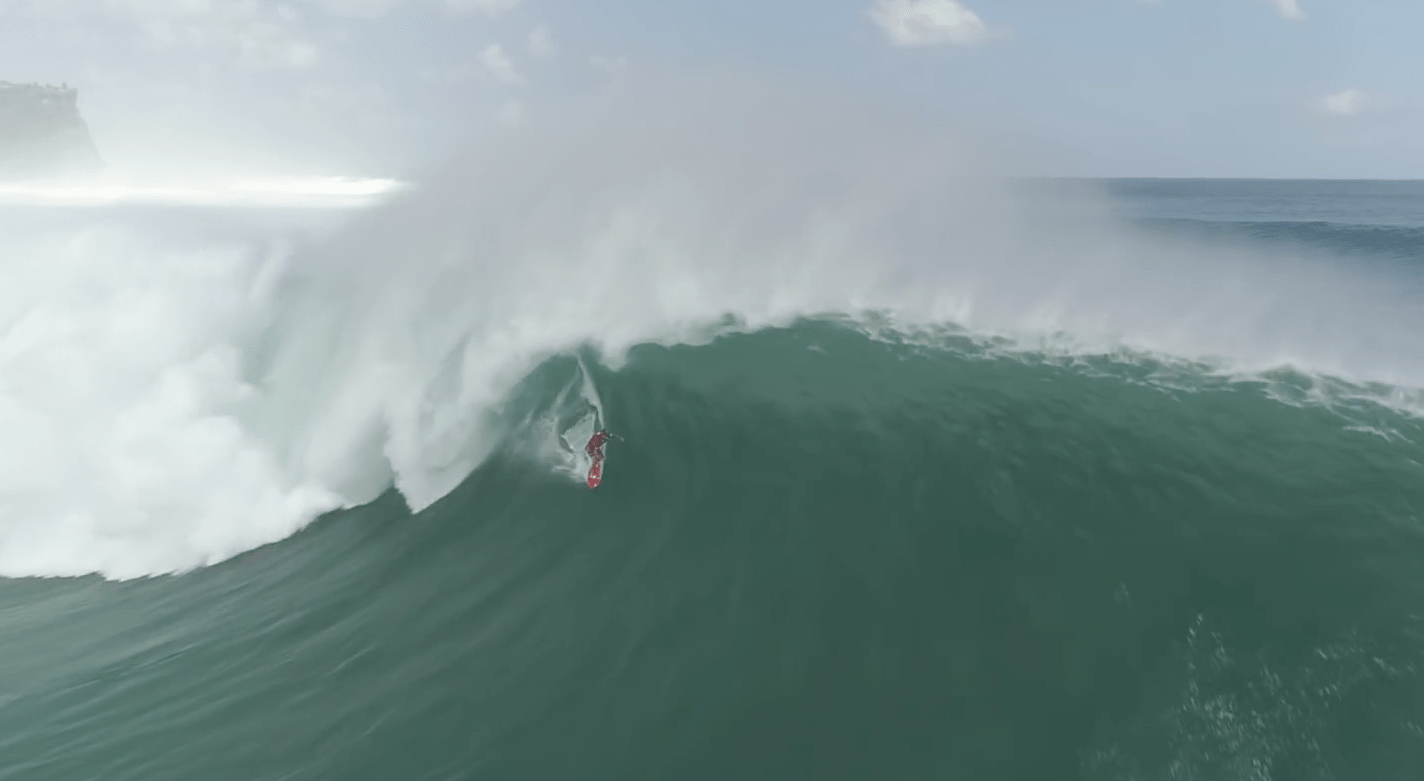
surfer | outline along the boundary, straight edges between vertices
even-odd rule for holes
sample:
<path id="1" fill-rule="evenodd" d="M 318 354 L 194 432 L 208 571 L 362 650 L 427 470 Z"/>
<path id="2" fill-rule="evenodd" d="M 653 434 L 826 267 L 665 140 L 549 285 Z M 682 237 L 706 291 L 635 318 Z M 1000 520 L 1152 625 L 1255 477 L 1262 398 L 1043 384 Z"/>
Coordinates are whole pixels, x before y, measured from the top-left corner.
<path id="1" fill-rule="evenodd" d="M 587 484 L 590 489 L 595 488 L 601 483 L 602 475 L 602 467 L 601 463 L 604 457 L 603 448 L 605 442 L 614 436 L 605 430 L 595 431 L 586 445 L 585 452 L 591 459 L 591 464 L 587 478 Z"/>
<path id="2" fill-rule="evenodd" d="M 597 462 L 603 458 L 602 448 L 604 444 L 612 435 L 605 430 L 599 430 L 594 432 L 587 444 L 585 449 L 586 453 Z"/>

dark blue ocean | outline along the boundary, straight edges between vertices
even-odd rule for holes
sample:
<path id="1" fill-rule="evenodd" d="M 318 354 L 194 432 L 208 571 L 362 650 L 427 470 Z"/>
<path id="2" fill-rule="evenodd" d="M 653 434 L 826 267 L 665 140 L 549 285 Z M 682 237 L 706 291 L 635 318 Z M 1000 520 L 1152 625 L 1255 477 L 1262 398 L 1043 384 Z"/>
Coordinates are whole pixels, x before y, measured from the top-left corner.
<path id="1" fill-rule="evenodd" d="M 1424 439 L 1418 284 L 1424 265 L 1424 182 L 1129 180 L 1053 183 L 1023 223 L 969 199 L 912 209 L 797 211 L 763 193 L 718 210 L 664 189 L 626 209 L 568 207 L 605 184 L 590 177 L 553 197 L 535 187 L 372 209 L 316 231 L 195 209 L 186 220 L 106 209 L 71 228 L 12 209 L 0 323 L 0 431 L 27 448 L 0 459 L 0 778 L 28 781 L 543 781 L 547 780 L 1412 781 L 1424 775 Z M 600 424 L 616 432 L 598 491 L 581 485 L 581 442 Z M 875 266 L 867 248 L 930 260 Z M 580 220 L 543 220 L 552 198 Z M 588 266 L 624 269 L 609 287 Z"/>

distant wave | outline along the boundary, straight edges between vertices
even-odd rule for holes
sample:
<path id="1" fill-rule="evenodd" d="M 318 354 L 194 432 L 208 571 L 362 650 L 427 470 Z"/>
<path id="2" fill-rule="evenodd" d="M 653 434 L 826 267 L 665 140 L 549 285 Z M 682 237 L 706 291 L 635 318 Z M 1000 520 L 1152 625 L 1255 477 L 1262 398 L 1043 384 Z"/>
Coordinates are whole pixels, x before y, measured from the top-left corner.
<path id="1" fill-rule="evenodd" d="M 1349 258 L 1376 258 L 1416 262 L 1424 271 L 1424 227 L 1323 221 L 1229 221 L 1177 218 L 1141 218 L 1140 224 L 1179 235 L 1222 240 L 1249 240 L 1280 248 L 1288 248 L 1301 252 Z"/>

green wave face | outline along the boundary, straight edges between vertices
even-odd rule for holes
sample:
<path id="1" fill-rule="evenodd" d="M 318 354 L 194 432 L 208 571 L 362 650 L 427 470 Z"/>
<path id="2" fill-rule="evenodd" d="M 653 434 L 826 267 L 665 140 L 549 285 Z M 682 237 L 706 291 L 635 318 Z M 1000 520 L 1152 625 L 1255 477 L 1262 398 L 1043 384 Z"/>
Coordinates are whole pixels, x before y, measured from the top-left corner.
<path id="1" fill-rule="evenodd" d="M 0 630 L 9 641 L 0 674 L 0 777 L 35 779 L 793 779 L 1404 779 L 1420 767 L 1424 648 L 1423 454 L 1418 422 L 1348 388 L 1289 374 L 1236 382 L 1196 367 L 1129 355 L 1086 360 L 1007 352 L 960 337 L 874 338 L 838 323 L 809 321 L 691 346 L 635 347 L 615 370 L 587 356 L 551 358 L 530 375 L 501 409 L 505 446 L 450 495 L 412 517 L 394 492 L 368 507 L 329 516 L 292 538 L 188 575 L 134 581 L 20 580 L 0 582 Z M 608 444 L 604 486 L 593 492 L 550 464 L 560 433 L 590 422 L 582 373 L 601 396 L 603 422 L 627 440 Z"/>

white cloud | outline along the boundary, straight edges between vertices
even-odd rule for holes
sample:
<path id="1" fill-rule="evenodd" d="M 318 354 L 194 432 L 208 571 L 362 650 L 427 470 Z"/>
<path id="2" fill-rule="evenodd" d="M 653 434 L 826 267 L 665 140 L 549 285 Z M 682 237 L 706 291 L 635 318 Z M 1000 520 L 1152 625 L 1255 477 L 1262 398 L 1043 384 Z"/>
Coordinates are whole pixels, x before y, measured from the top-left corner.
<path id="1" fill-rule="evenodd" d="M 437 8 L 454 15 L 462 15 L 480 13 L 493 17 L 515 8 L 523 0 L 287 0 L 291 2 L 318 7 L 331 15 L 367 18 L 378 18 L 396 10 L 425 7 Z M 222 0 L 161 0 L 165 2 L 180 4 L 200 4 L 206 2 L 218 2 Z M 230 2 L 243 3 L 252 0 L 226 0 Z"/>
<path id="2" fill-rule="evenodd" d="M 383 16 L 394 7 L 399 4 L 402 0 L 305 0 L 319 7 L 331 15 L 364 18 L 377 18 Z"/>
<path id="3" fill-rule="evenodd" d="M 480 13 L 493 17 L 513 9 L 520 4 L 523 0 L 293 0 L 318 5 L 334 15 L 364 17 L 379 17 L 399 7 L 423 6 L 436 6 L 454 15 L 460 15 Z"/>
<path id="4" fill-rule="evenodd" d="M 557 47 L 547 27 L 541 26 L 530 32 L 529 39 L 529 52 L 535 59 L 545 59 L 555 56 L 557 52 Z"/>
<path id="5" fill-rule="evenodd" d="M 899 46 L 918 46 L 942 44 L 969 45 L 977 44 L 987 37 L 988 29 L 978 14 L 954 0 L 879 0 L 868 11 L 869 16 L 884 32 L 893 44 Z"/>
<path id="6" fill-rule="evenodd" d="M 510 100 L 500 106 L 496 114 L 496 121 L 502 126 L 508 128 L 514 128 L 523 124 L 527 115 L 527 110 L 524 104 L 517 100 Z"/>
<path id="7" fill-rule="evenodd" d="M 1271 6 L 1276 12 L 1280 16 L 1284 19 L 1291 20 L 1299 20 L 1303 18 L 1303 14 L 1299 6 L 1298 0 L 1261 0 Z"/>
<path id="8" fill-rule="evenodd" d="M 482 13 L 493 17 L 512 9 L 520 4 L 521 0 L 444 0 L 444 5 L 450 12 L 458 14 L 469 13 Z"/>
<path id="9" fill-rule="evenodd" d="M 515 67 L 513 62 L 500 44 L 490 44 L 479 54 L 479 61 L 486 71 L 498 80 L 507 84 L 521 84 L 524 80 Z"/>
<path id="10" fill-rule="evenodd" d="M 523 0 L 30 0 L 16 4 L 36 14 L 76 20 L 93 13 L 134 23 L 152 44 L 170 48 L 223 49 L 237 52 L 244 64 L 298 68 L 313 65 L 319 58 L 319 50 L 303 30 L 306 14 L 375 19 L 397 11 L 437 10 L 456 15 L 481 13 L 493 17 L 517 7 Z M 14 1 L 0 0 L 0 9 Z"/>
<path id="11" fill-rule="evenodd" d="M 138 25 L 152 42 L 165 47 L 222 48 L 237 50 L 244 64 L 300 68 L 314 64 L 318 58 L 318 49 L 296 30 L 300 15 L 289 6 L 268 7 L 253 0 L 226 2 L 219 0 L 104 0 L 101 7 L 111 15 L 130 19 Z"/>
<path id="12" fill-rule="evenodd" d="M 626 68 L 627 64 L 626 58 L 621 56 L 611 56 L 595 55 L 589 59 L 591 66 L 607 73 L 620 73 Z"/>
<path id="13" fill-rule="evenodd" d="M 1366 100 L 1366 95 L 1355 89 L 1347 89 L 1324 97 L 1321 101 L 1321 106 L 1328 112 L 1341 116 L 1351 116 L 1357 114 L 1361 109 Z"/>

